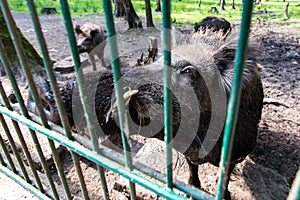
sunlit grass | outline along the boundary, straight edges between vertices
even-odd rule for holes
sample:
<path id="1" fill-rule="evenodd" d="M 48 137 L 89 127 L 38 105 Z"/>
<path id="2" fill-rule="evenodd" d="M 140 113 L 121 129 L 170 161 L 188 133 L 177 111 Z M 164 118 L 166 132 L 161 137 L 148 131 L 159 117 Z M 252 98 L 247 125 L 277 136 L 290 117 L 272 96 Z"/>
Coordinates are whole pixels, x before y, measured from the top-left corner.
<path id="1" fill-rule="evenodd" d="M 226 1 L 225 11 L 220 11 L 218 3 L 220 1 L 214 0 L 202 0 L 200 8 L 198 5 L 198 0 L 181 0 L 183 1 L 172 0 L 171 18 L 179 24 L 188 23 L 192 24 L 202 19 L 206 16 L 213 15 L 219 17 L 223 17 L 229 20 L 240 20 L 242 11 L 242 0 L 235 1 L 235 9 L 231 9 L 231 1 Z M 284 15 L 284 11 L 286 3 L 281 0 L 263 1 L 261 5 L 254 5 L 253 15 L 253 19 L 260 18 L 261 20 L 268 21 L 282 22 L 300 20 L 300 4 L 299 0 L 290 0 L 289 11 L 289 19 L 286 19 Z M 72 14 L 84 14 L 103 13 L 103 0 L 68 0 L 70 9 Z M 36 6 L 39 12 L 42 7 L 55 7 L 60 15 L 61 13 L 59 1 L 47 0 L 34 0 Z M 27 7 L 26 0 L 8 0 L 11 9 L 17 11 L 27 12 Z M 134 6 L 138 15 L 145 17 L 145 4 L 144 0 L 131 0 Z M 151 3 L 154 20 L 161 20 L 161 13 L 154 13 L 155 5 L 155 1 L 152 0 Z M 214 13 L 211 12 L 211 7 L 216 7 L 218 11 Z M 257 13 L 263 11 L 266 8 L 268 12 L 267 14 Z"/>

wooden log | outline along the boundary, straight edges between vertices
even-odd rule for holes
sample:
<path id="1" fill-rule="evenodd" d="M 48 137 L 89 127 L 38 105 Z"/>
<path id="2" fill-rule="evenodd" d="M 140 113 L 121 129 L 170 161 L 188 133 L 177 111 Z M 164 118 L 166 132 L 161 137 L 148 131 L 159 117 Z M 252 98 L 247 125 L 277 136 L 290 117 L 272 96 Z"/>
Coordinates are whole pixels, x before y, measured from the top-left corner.
<path id="1" fill-rule="evenodd" d="M 154 62 L 157 55 L 158 49 L 157 38 L 155 37 L 149 37 L 149 45 L 148 52 L 147 63 Z"/>

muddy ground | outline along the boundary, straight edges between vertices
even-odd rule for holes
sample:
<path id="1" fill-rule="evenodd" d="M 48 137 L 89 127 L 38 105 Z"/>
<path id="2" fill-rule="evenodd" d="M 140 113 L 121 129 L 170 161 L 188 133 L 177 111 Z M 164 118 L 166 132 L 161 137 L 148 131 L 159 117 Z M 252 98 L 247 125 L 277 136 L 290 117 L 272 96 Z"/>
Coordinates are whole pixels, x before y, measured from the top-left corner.
<path id="1" fill-rule="evenodd" d="M 267 54 L 260 60 L 263 67 L 261 74 L 265 97 L 262 117 L 259 127 L 259 132 L 255 149 L 246 159 L 235 167 L 229 186 L 233 199 L 286 199 L 295 175 L 300 163 L 300 59 L 300 27 L 286 22 L 285 24 L 253 23 L 252 32 L 262 43 L 261 52 Z M 51 58 L 56 61 L 60 61 L 70 56 L 70 52 L 63 21 L 60 16 L 41 16 L 41 21 Z M 133 139 L 138 142 L 135 158 L 139 161 L 155 167 L 159 170 L 165 169 L 161 164 L 165 161 L 161 156 L 164 151 L 161 141 L 154 139 L 146 139 L 137 137 Z M 91 199 L 101 199 L 102 194 L 96 167 L 85 159 L 80 160 L 81 165 Z M 110 171 L 105 172 L 108 183 L 108 188 L 112 199 L 129 199 L 127 180 Z M 215 194 L 218 172 L 218 168 L 208 164 L 200 165 L 199 174 L 203 189 L 210 193 Z M 69 154 L 63 152 L 62 159 L 63 167 L 72 193 L 75 199 L 81 199 L 81 192 L 74 167 Z M 33 29 L 28 16 L 21 13 L 14 13 L 15 21 L 27 38 L 39 49 L 37 43 Z M 126 35 L 125 39 L 118 42 L 125 47 L 129 45 L 133 46 L 139 43 L 138 35 L 133 35 L 125 32 L 128 24 L 122 19 L 116 19 L 115 25 L 117 32 Z M 178 162 L 174 166 L 174 173 L 176 178 L 187 183 L 187 166 L 183 158 L 174 151 L 174 160 Z M 73 20 L 81 24 L 87 21 L 93 22 L 105 26 L 104 17 L 97 15 L 77 16 Z M 138 186 L 137 191 L 138 199 L 162 199 L 156 195 Z M 139 54 L 135 53 L 128 53 L 126 57 L 134 63 Z M 178 28 L 187 31 L 192 31 L 192 25 Z M 2 77 L 3 84 L 7 83 L 6 91 L 9 91 L 9 83 Z M 238 28 L 238 22 L 233 22 L 234 28 Z M 120 53 L 127 52 L 121 46 Z M 23 89 L 24 97 L 28 92 Z M 154 33 L 142 33 L 150 36 Z M 54 169 L 53 176 L 57 177 Z M 41 145 L 48 146 L 46 142 Z"/>

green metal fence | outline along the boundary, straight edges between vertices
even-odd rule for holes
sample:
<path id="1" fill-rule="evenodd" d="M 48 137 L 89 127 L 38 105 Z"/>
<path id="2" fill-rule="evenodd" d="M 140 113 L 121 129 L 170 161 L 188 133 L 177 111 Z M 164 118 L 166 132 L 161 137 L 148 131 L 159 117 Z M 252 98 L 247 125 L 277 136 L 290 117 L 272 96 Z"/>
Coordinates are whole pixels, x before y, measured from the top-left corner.
<path id="1" fill-rule="evenodd" d="M 111 170 L 128 179 L 131 199 L 136 199 L 135 183 L 140 185 L 167 199 L 187 199 L 182 193 L 187 194 L 197 199 L 222 199 L 224 192 L 223 182 L 228 171 L 236 121 L 240 98 L 242 73 L 248 41 L 253 1 L 245 0 L 244 4 L 240 36 L 235 67 L 234 82 L 230 98 L 220 165 L 220 176 L 218 180 L 218 189 L 216 198 L 193 187 L 173 179 L 172 166 L 172 145 L 167 145 L 166 153 L 167 162 L 166 173 L 161 173 L 138 163 L 133 163 L 127 138 L 126 119 L 123 87 L 119 80 L 121 76 L 116 37 L 112 37 L 116 34 L 112 14 L 111 0 L 103 0 L 103 5 L 105 12 L 106 26 L 110 48 L 110 54 L 113 59 L 112 65 L 113 77 L 115 81 L 115 88 L 119 120 L 124 150 L 124 155 L 117 154 L 109 149 L 99 148 L 95 131 L 92 124 L 92 108 L 87 104 L 86 93 L 83 86 L 84 82 L 82 75 L 79 71 L 80 61 L 75 39 L 71 17 L 67 0 L 60 0 L 60 3 L 75 66 L 75 72 L 81 98 L 87 122 L 87 128 L 91 141 L 92 149 L 85 147 L 75 140 L 64 110 L 56 79 L 49 56 L 36 9 L 33 0 L 27 0 L 28 9 L 34 25 L 34 29 L 38 40 L 44 61 L 44 64 L 56 102 L 63 128 L 48 123 L 36 88 L 33 79 L 30 68 L 24 55 L 24 50 L 10 11 L 9 6 L 6 0 L 1 0 L 0 6 L 9 30 L 18 58 L 26 77 L 30 91 L 36 103 L 38 117 L 29 114 L 26 107 L 14 74 L 8 61 L 2 41 L 0 41 L 0 57 L 17 99 L 20 109 L 15 109 L 10 103 L 0 82 L 1 101 L 0 110 L 0 119 L 4 133 L 0 133 L 0 143 L 3 153 L 0 154 L 0 171 L 11 178 L 41 199 L 73 199 L 75 195 L 70 192 L 70 187 L 67 182 L 58 153 L 55 147 L 55 142 L 67 147 L 70 151 L 81 189 L 83 199 L 89 199 L 88 191 L 79 162 L 79 156 L 85 157 L 96 164 L 103 190 L 103 199 L 111 199 L 104 173 L 104 168 Z M 170 0 L 164 0 L 162 4 L 163 10 L 163 21 L 162 25 L 163 31 L 164 79 L 164 86 L 165 140 L 166 144 L 170 144 L 172 139 L 172 119 L 171 111 L 172 95 L 170 91 L 171 79 L 171 71 L 170 67 L 171 59 L 171 35 Z M 60 181 L 63 187 L 64 195 L 58 192 L 39 141 L 38 135 L 46 135 L 48 141 Z M 25 125 L 28 129 L 31 137 L 34 142 L 45 176 L 41 177 L 38 173 L 24 138 L 20 124 Z M 4 116 L 10 118 L 26 158 L 27 164 L 23 161 L 18 152 L 15 141 L 5 120 Z M 288 199 L 300 199 L 300 173 L 299 170 Z M 14 155 L 10 154 L 1 134 L 5 134 L 8 139 Z M 148 179 L 149 175 L 156 180 Z"/>

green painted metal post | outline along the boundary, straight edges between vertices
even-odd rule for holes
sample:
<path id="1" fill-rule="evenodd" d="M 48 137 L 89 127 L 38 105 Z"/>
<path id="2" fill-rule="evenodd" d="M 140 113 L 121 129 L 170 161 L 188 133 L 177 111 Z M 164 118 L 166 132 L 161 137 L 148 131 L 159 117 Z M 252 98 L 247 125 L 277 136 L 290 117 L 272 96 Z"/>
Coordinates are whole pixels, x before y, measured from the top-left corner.
<path id="1" fill-rule="evenodd" d="M 127 115 L 125 111 L 125 105 L 123 95 L 124 93 L 123 88 L 123 84 L 121 79 L 121 75 L 120 64 L 118 56 L 118 49 L 117 45 L 115 28 L 113 19 L 111 1 L 109 0 L 103 0 L 103 6 L 105 13 L 106 25 L 108 37 L 108 40 L 110 48 L 110 53 L 112 61 L 111 62 L 113 75 L 115 92 L 116 96 L 117 105 L 119 121 L 124 152 L 125 158 L 126 166 L 131 172 L 132 168 L 132 163 L 131 150 L 128 142 L 129 136 L 128 122 Z M 136 199 L 136 194 L 135 185 L 130 181 L 129 186 L 130 184 L 130 195 L 132 200 Z"/>
<path id="2" fill-rule="evenodd" d="M 118 105 L 119 123 L 121 127 L 122 140 L 124 148 L 125 158 L 118 158 L 114 159 L 115 155 L 110 155 L 102 149 L 98 149 L 98 142 L 90 117 L 93 111 L 91 106 L 86 105 L 86 94 L 83 89 L 84 81 L 79 72 L 80 63 L 67 0 L 60 0 L 73 57 L 75 64 L 75 70 L 85 114 L 87 119 L 88 129 L 94 149 L 90 150 L 76 142 L 72 136 L 70 126 L 64 111 L 57 86 L 50 59 L 47 51 L 47 47 L 43 36 L 33 0 L 27 0 L 28 6 L 30 13 L 41 49 L 44 60 L 44 64 L 51 83 L 51 88 L 54 93 L 64 130 L 61 133 L 53 131 L 47 122 L 46 118 L 41 105 L 37 105 L 39 115 L 40 115 L 39 123 L 34 122 L 29 116 L 15 79 L 9 65 L 5 60 L 3 46 L 0 40 L 0 57 L 3 64 L 4 62 L 4 68 L 10 79 L 18 100 L 23 116 L 19 115 L 13 110 L 8 101 L 1 84 L 0 89 L 2 97 L 0 101 L 0 119 L 2 126 L 6 133 L 10 133 L 3 116 L 11 117 L 23 149 L 27 151 L 21 136 L 21 132 L 18 127 L 18 122 L 22 123 L 30 128 L 30 132 L 35 143 L 53 193 L 52 198 L 59 199 L 57 192 L 49 171 L 46 166 L 46 162 L 34 130 L 48 137 L 51 148 L 55 155 L 56 165 L 58 165 L 60 176 L 66 191 L 67 199 L 71 198 L 66 181 L 59 165 L 58 157 L 52 140 L 57 141 L 71 150 L 72 156 L 81 185 L 85 200 L 89 198 L 86 189 L 77 154 L 79 154 L 96 163 L 99 172 L 104 193 L 104 198 L 109 199 L 107 185 L 102 166 L 119 174 L 130 180 L 130 191 L 131 199 L 135 199 L 136 195 L 134 182 L 147 188 L 168 199 L 187 199 L 174 191 L 173 187 L 190 194 L 195 198 L 204 199 L 212 199 L 212 196 L 199 192 L 198 194 L 196 189 L 177 182 L 172 176 L 172 103 L 171 80 L 171 21 L 170 15 L 171 7 L 171 0 L 165 0 L 162 2 L 163 20 L 163 41 L 164 69 L 163 73 L 164 81 L 164 108 L 165 140 L 167 148 L 166 153 L 166 175 L 159 174 L 153 170 L 146 169 L 141 165 L 132 162 L 130 146 L 127 140 L 129 136 L 127 121 L 123 97 L 123 86 L 121 80 L 121 75 L 115 29 L 113 20 L 111 2 L 110 0 L 104 0 L 104 7 L 110 47 L 111 58 L 113 58 L 112 64 L 113 74 L 116 91 L 116 97 Z M 239 40 L 235 66 L 234 82 L 229 101 L 220 166 L 220 176 L 218 182 L 218 190 L 216 199 L 222 199 L 224 192 L 224 181 L 228 173 L 235 127 L 239 105 L 241 88 L 241 84 L 243 68 L 247 47 L 253 2 L 252 0 L 244 0 L 243 16 L 241 27 L 241 34 Z M 41 183 L 37 183 L 39 189 L 33 186 L 34 181 L 30 180 L 27 174 L 23 180 L 22 173 L 24 167 L 18 168 L 14 163 L 4 143 L 3 139 L 0 134 L 0 144 L 3 150 L 4 155 L 0 155 L 0 171 L 4 173 L 20 184 L 24 186 L 39 198 L 44 199 L 48 198 L 43 189 Z M 30 71 L 24 58 L 23 52 L 18 43 L 19 37 L 13 36 L 14 41 L 19 59 L 29 80 L 29 84 L 33 84 L 33 80 L 28 71 Z M 287 200 L 295 200 L 300 198 L 300 167 Z M 34 87 L 30 86 L 30 90 L 33 91 L 35 101 L 40 102 Z M 160 183 L 153 182 L 145 177 L 145 174 L 156 178 Z M 1 0 L 0 6 L 6 5 L 7 0 Z M 25 152 L 27 160 L 30 159 L 30 152 Z M 39 182 L 39 176 L 34 174 L 36 182 Z M 10 144 L 14 144 L 13 138 L 10 137 Z M 8 11 L 9 7 L 3 7 L 4 11 Z M 166 182 L 166 187 L 161 186 L 161 183 Z M 134 169 L 138 169 L 140 173 L 135 173 Z M 13 29 L 10 31 L 12 36 L 14 31 Z M 16 155 L 16 148 L 13 147 L 14 151 Z M 32 171 L 36 169 L 31 166 Z M 21 162 L 17 154 L 17 159 Z"/>
<path id="3" fill-rule="evenodd" d="M 84 111 L 87 124 L 88 133 L 89 133 L 93 146 L 94 151 L 98 152 L 99 151 L 97 138 L 95 137 L 96 133 L 93 129 L 93 125 L 91 122 L 91 117 L 93 112 L 91 107 L 90 104 L 84 102 L 88 102 L 87 99 L 86 91 L 84 91 L 84 80 L 81 73 L 79 72 L 80 66 L 80 62 L 79 53 L 77 47 L 71 18 L 71 14 L 70 14 L 68 2 L 65 0 L 60 0 L 60 3 L 64 19 L 65 25 L 68 35 L 69 42 L 71 49 L 72 55 L 74 62 L 74 67 L 78 85 L 79 87 L 80 97 L 83 108 Z M 108 200 L 109 198 L 109 193 L 107 187 L 106 178 L 105 180 L 104 170 L 101 166 L 97 165 L 97 168 L 99 172 L 100 180 L 102 185 L 104 196 L 104 198 Z"/>
<path id="4" fill-rule="evenodd" d="M 36 168 L 34 165 L 31 155 L 28 149 L 20 128 L 17 122 L 13 120 L 11 120 L 17 135 L 21 144 L 21 146 L 32 172 L 36 183 L 41 192 L 44 192 L 44 190 L 39 177 L 37 173 Z M 0 91 L 2 99 L 4 103 L 4 104 L 8 109 L 13 110 L 9 101 L 7 97 L 6 96 L 4 89 L 2 85 L 2 83 L 0 80 Z M 0 47 L 1 48 L 2 48 L 1 44 Z"/>
<path id="5" fill-rule="evenodd" d="M 12 172 L 8 169 L 5 167 L 0 165 L 0 172 L 1 172 L 5 174 L 20 185 L 27 189 L 29 191 L 37 197 L 42 200 L 51 200 L 51 199 L 39 190 L 33 186 L 29 184 L 16 174 Z"/>
<path id="6" fill-rule="evenodd" d="M 17 148 L 13 137 L 10 132 L 10 130 L 2 114 L 0 115 L 0 119 L 2 127 L 3 128 L 12 150 L 15 156 L 20 168 L 21 168 L 22 173 L 25 180 L 30 183 L 30 179 L 28 173 L 22 160 L 20 156 Z M 4 89 L 2 85 L 2 83 L 0 80 L 0 90 L 1 96 L 5 103 L 7 104 L 8 102 L 8 100 L 5 95 Z"/>
<path id="7" fill-rule="evenodd" d="M 224 134 L 224 137 L 222 149 L 220 165 L 220 175 L 218 181 L 218 188 L 216 199 L 221 200 L 224 194 L 225 184 L 224 186 L 226 176 L 228 176 L 228 170 L 230 163 L 231 154 L 236 124 L 238 112 L 240 101 L 240 95 L 242 87 L 241 86 L 242 79 L 242 75 L 244 67 L 245 59 L 248 48 L 248 40 L 250 31 L 251 17 L 253 6 L 253 0 L 245 0 L 243 6 L 243 11 L 241 27 L 240 35 L 238 43 L 238 46 L 234 68 L 233 85 L 231 89 L 227 112 Z"/>
<path id="8" fill-rule="evenodd" d="M 50 84 L 55 100 L 58 110 L 61 121 L 66 135 L 69 139 L 73 139 L 73 137 L 71 131 L 71 127 L 69 123 L 68 119 L 64 110 L 62 100 L 61 101 L 59 90 L 57 84 L 55 75 L 52 68 L 52 64 L 47 50 L 47 46 L 42 31 L 40 23 L 33 0 L 27 0 L 27 2 L 29 13 L 33 22 L 34 27 L 43 57 L 44 65 L 51 84 Z M 71 152 L 72 159 L 78 176 L 84 199 L 89 199 L 88 193 L 86 187 L 83 176 L 81 168 L 79 164 L 79 160 L 77 155 L 73 152 Z"/>
<path id="9" fill-rule="evenodd" d="M 1 124 L 5 132 L 11 148 L 19 166 L 21 170 L 23 176 L 26 181 L 30 183 L 30 179 L 28 173 L 22 160 L 20 156 L 17 148 L 13 138 L 10 132 L 7 124 L 2 114 L 0 114 L 0 118 Z"/>
<path id="10" fill-rule="evenodd" d="M 19 89 L 14 75 L 11 68 L 5 55 L 4 47 L 2 42 L 0 39 L 0 58 L 3 64 L 5 71 L 7 75 L 10 80 L 12 87 L 15 93 L 16 98 L 20 106 L 22 114 L 27 118 L 30 119 L 30 117 L 23 100 L 21 93 Z M 44 169 L 50 186 L 52 190 L 52 194 L 55 199 L 59 199 L 59 197 L 52 178 L 51 175 L 50 171 L 47 166 L 45 157 L 44 156 L 40 145 L 37 137 L 34 131 L 32 131 L 29 127 L 29 132 L 31 136 L 36 148 L 42 164 L 43 168 Z"/>
<path id="11" fill-rule="evenodd" d="M 8 26 L 8 29 L 14 45 L 20 64 L 21 65 L 27 80 L 30 91 L 32 94 L 36 105 L 37 111 L 40 117 L 42 122 L 45 127 L 49 128 L 49 125 L 48 125 L 46 116 L 42 108 L 42 104 L 40 100 L 36 89 L 34 83 L 30 68 L 25 57 L 24 50 L 21 41 L 20 37 L 17 33 L 17 28 L 16 28 L 14 23 L 13 22 L 13 18 L 6 0 L 2 0 L 4 1 L 0 1 L 1 8 L 2 10 L 3 16 Z M 67 199 L 71 199 L 71 196 L 69 188 L 64 174 L 62 168 L 62 164 L 61 166 L 60 160 L 55 148 L 54 142 L 49 139 L 48 141 L 55 163 L 58 173 L 63 185 Z"/>
<path id="12" fill-rule="evenodd" d="M 0 133 L 0 145 L 2 148 L 4 154 L 8 162 L 9 167 L 10 167 L 12 172 L 17 174 L 18 172 L 9 153 L 6 146 L 4 141 Z M 1 115 L 0 113 L 1 117 L 0 119 L 4 118 L 3 117 L 2 113 Z"/>
<path id="13" fill-rule="evenodd" d="M 172 142 L 171 144 L 172 138 L 172 102 L 171 79 L 171 74 L 172 70 L 171 65 L 171 14 L 170 16 L 171 8 L 171 0 L 163 0 L 162 3 L 162 12 L 163 16 L 162 20 L 163 34 L 163 44 L 164 66 L 163 76 L 164 78 L 163 86 L 164 96 L 164 130 L 166 146 L 166 173 L 167 177 L 166 182 L 168 189 L 172 189 L 173 185 L 172 180 L 173 182 L 172 173 Z"/>
<path id="14" fill-rule="evenodd" d="M 0 113 L 1 113 L 25 125 L 33 130 L 38 132 L 52 140 L 57 142 L 63 145 L 73 151 L 81 155 L 95 163 L 115 172 L 136 183 L 158 194 L 159 195 L 168 199 L 183 199 L 188 200 L 186 198 L 162 186 L 162 185 L 149 180 L 143 176 L 136 172 L 128 170 L 127 168 L 105 157 L 94 151 L 90 150 L 76 142 L 75 142 L 60 134 L 55 131 L 48 129 L 41 125 L 28 119 L 25 117 L 15 112 L 11 111 L 4 107 L 0 106 Z"/>

